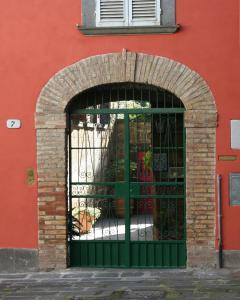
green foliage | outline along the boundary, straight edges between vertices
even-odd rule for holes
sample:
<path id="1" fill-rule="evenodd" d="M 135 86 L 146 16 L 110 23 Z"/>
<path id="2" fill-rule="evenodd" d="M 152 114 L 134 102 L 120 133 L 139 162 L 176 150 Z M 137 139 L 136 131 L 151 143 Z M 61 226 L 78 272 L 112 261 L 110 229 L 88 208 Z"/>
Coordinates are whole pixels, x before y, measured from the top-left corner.
<path id="1" fill-rule="evenodd" d="M 109 167 L 107 171 L 106 172 L 106 176 L 109 178 L 114 178 L 118 180 L 123 179 L 124 179 L 125 163 L 125 159 L 122 158 L 122 159 L 115 160 Z M 130 161 L 130 166 L 129 164 L 130 170 L 130 175 L 134 174 L 135 171 L 136 173 L 137 167 L 137 162 L 133 161 Z"/>
<path id="2" fill-rule="evenodd" d="M 145 154 L 143 159 L 144 163 L 144 166 L 146 169 L 151 171 L 152 169 L 153 159 L 153 155 L 152 150 L 148 150 Z"/>

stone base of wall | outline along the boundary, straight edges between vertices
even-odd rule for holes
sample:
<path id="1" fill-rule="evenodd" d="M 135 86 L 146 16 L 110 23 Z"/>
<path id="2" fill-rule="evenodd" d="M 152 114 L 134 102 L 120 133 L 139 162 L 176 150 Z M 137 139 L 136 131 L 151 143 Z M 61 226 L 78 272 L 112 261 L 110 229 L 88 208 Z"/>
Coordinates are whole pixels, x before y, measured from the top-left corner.
<path id="1" fill-rule="evenodd" d="M 189 268 L 215 268 L 218 266 L 217 253 L 215 249 L 211 247 L 211 248 L 207 246 L 190 246 L 189 248 L 188 246 L 187 266 Z"/>
<path id="2" fill-rule="evenodd" d="M 0 249 L 0 272 L 3 273 L 12 273 L 17 272 L 15 273 L 24 272 L 31 272 L 38 271 L 38 250 L 34 249 Z"/>
<path id="3" fill-rule="evenodd" d="M 223 251 L 223 267 L 226 268 L 240 268 L 240 250 L 230 250 L 226 251 L 227 250 Z"/>
<path id="4" fill-rule="evenodd" d="M 42 245 L 39 249 L 39 267 L 40 271 L 43 271 L 62 270 L 67 268 L 67 259 L 68 257 L 67 252 L 67 248 L 66 243 L 63 245 Z"/>
<path id="5" fill-rule="evenodd" d="M 0 273 L 11 273 L 30 272 L 39 271 L 38 262 L 38 250 L 32 249 L 0 249 L 0 267 L 1 265 Z M 206 247 L 198 247 L 189 251 L 187 268 L 214 268 L 218 267 L 218 253 L 215 249 L 211 249 Z M 226 251 L 226 249 L 223 253 L 223 268 L 240 268 L 240 250 L 232 250 Z M 64 268 L 64 266 L 61 267 Z"/>

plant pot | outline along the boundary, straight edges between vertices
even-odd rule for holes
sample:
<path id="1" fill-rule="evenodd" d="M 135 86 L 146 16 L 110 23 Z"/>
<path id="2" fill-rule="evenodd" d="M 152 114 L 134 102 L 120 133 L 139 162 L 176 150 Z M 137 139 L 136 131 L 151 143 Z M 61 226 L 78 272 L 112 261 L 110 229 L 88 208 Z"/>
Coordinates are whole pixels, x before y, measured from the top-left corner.
<path id="1" fill-rule="evenodd" d="M 125 216 L 125 200 L 121 198 L 119 198 L 115 200 L 115 212 L 116 216 L 120 218 L 124 218 Z M 134 204 L 134 202 L 132 198 L 130 201 L 130 215 L 132 215 Z"/>
<path id="2" fill-rule="evenodd" d="M 80 231 L 80 234 L 85 234 L 89 232 L 92 228 L 92 226 L 94 223 L 94 216 L 91 216 L 89 212 L 85 211 L 80 211 L 79 214 Z"/>
<path id="3" fill-rule="evenodd" d="M 73 222 L 75 225 L 77 231 L 81 234 L 84 234 L 89 233 L 97 219 L 101 216 L 101 211 L 99 208 L 87 206 L 86 207 L 82 206 L 83 207 L 74 207 L 72 212 L 72 216 L 74 220 Z"/>

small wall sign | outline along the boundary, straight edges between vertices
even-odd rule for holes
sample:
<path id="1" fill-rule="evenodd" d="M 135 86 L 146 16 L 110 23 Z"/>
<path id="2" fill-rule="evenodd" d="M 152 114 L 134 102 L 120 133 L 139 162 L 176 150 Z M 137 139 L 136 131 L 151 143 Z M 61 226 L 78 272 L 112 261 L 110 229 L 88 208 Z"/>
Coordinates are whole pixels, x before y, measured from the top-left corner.
<path id="1" fill-rule="evenodd" d="M 240 120 L 231 120 L 231 148 L 234 149 L 240 149 Z"/>
<path id="2" fill-rule="evenodd" d="M 12 129 L 17 129 L 21 127 L 21 121 L 17 119 L 8 119 L 6 123 L 7 127 L 7 128 Z"/>
<path id="3" fill-rule="evenodd" d="M 230 173 L 229 175 L 230 193 L 230 205 L 233 206 L 240 205 L 240 173 Z"/>
<path id="4" fill-rule="evenodd" d="M 237 156 L 233 155 L 219 155 L 218 158 L 220 161 L 233 161 L 237 160 Z"/>
<path id="5" fill-rule="evenodd" d="M 35 180 L 34 177 L 34 169 L 30 168 L 28 169 L 27 170 L 27 184 L 29 185 L 33 185 Z"/>

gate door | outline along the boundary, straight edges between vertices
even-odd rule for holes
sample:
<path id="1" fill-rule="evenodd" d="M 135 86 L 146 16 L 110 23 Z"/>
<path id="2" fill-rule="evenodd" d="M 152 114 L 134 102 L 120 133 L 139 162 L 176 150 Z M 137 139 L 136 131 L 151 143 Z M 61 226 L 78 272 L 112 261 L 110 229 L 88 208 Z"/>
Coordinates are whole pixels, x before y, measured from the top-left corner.
<path id="1" fill-rule="evenodd" d="M 133 104 L 130 108 L 121 108 L 101 106 L 75 110 L 69 114 L 69 180 L 69 211 L 68 216 L 69 250 L 70 266 L 93 267 L 144 267 L 173 268 L 186 267 L 185 214 L 185 137 L 183 125 L 183 108 L 152 108 L 145 105 L 139 107 L 139 102 L 136 109 Z"/>

